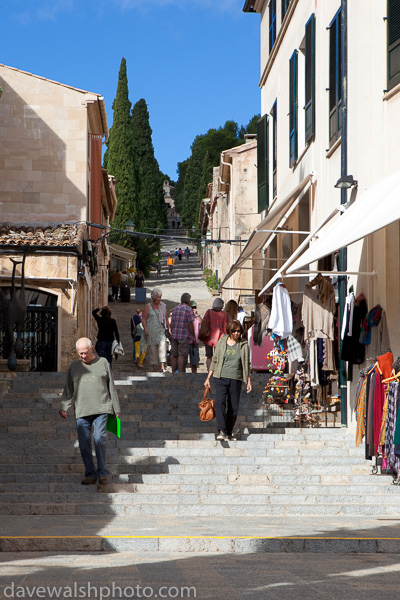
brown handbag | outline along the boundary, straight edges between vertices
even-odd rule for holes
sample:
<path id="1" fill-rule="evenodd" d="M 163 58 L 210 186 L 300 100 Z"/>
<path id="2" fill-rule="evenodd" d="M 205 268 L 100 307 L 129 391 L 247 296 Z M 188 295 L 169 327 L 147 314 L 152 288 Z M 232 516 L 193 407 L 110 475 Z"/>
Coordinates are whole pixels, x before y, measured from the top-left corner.
<path id="1" fill-rule="evenodd" d="M 208 397 L 211 387 L 207 386 L 204 393 L 203 399 L 198 405 L 200 409 L 200 421 L 209 421 L 215 418 L 215 404 L 214 400 L 210 397 Z"/>
<path id="2" fill-rule="evenodd" d="M 204 342 L 208 340 L 210 333 L 210 318 L 209 313 L 207 310 L 206 314 L 203 319 L 200 326 L 198 336 L 199 340 Z"/>

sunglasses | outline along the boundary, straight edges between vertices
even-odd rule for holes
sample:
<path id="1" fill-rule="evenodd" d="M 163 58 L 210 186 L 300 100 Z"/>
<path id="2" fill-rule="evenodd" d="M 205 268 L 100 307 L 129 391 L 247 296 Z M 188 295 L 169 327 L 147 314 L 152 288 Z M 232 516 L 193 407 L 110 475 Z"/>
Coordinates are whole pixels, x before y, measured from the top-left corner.
<path id="1" fill-rule="evenodd" d="M 232 330 L 231 333 L 240 333 L 240 330 L 238 329 L 234 330 Z"/>

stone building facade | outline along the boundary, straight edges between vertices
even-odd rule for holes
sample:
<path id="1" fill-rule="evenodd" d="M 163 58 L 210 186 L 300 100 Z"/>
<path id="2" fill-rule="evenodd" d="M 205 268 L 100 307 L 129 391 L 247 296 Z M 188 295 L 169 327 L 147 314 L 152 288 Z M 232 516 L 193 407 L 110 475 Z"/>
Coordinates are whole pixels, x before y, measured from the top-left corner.
<path id="1" fill-rule="evenodd" d="M 108 138 L 109 132 L 103 96 L 69 86 L 13 68 L 0 65 L 0 86 L 4 89 L 0 102 L 0 286 L 10 289 L 12 270 L 11 258 L 21 258 L 23 248 L 27 249 L 25 272 L 29 306 L 28 313 L 34 313 L 24 336 L 33 343 L 26 345 L 26 353 L 31 359 L 31 369 L 65 370 L 70 360 L 75 357 L 75 340 L 81 336 L 95 337 L 95 327 L 91 314 L 92 309 L 107 302 L 109 251 L 103 228 L 107 227 L 115 212 L 116 206 L 115 182 L 101 166 L 103 141 Z M 51 342 L 57 360 L 51 365 L 45 360 L 39 365 L 32 355 Z M 16 283 L 20 282 L 21 269 L 18 265 Z M 43 317 L 47 305 L 49 315 Z"/>

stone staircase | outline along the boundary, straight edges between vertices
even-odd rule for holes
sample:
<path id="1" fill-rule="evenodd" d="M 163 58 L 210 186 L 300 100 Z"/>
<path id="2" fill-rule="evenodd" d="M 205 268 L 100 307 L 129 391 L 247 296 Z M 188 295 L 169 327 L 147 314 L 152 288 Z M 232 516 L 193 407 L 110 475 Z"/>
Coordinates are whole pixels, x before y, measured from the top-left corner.
<path id="1" fill-rule="evenodd" d="M 238 427 L 240 434 L 238 442 L 216 442 L 215 437 L 215 422 L 203 423 L 199 421 L 197 404 L 201 399 L 205 375 L 165 375 L 157 373 L 117 380 L 122 410 L 122 440 L 109 435 L 108 463 L 113 475 L 109 486 L 81 486 L 82 468 L 73 416 L 66 422 L 58 417 L 59 399 L 66 375 L 55 373 L 21 373 L 16 376 L 9 391 L 4 395 L 0 412 L 0 515 L 49 515 L 188 516 L 192 515 L 215 516 L 383 516 L 395 518 L 400 516 L 399 488 L 391 485 L 391 477 L 371 475 L 371 464 L 364 461 L 364 447 L 355 448 L 354 437 L 342 428 L 317 429 L 279 428 L 280 422 L 266 424 L 261 398 L 265 375 L 253 375 L 253 393 L 242 396 Z"/>

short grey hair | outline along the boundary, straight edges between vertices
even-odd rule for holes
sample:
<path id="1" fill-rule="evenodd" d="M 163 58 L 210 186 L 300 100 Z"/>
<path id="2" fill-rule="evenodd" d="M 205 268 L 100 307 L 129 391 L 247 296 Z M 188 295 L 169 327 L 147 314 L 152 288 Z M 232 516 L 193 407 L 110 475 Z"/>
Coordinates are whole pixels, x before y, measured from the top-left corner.
<path id="1" fill-rule="evenodd" d="M 181 297 L 181 303 L 185 304 L 189 304 L 191 299 L 191 295 L 188 293 L 183 293 Z"/>
<path id="2" fill-rule="evenodd" d="M 80 340 L 86 340 L 87 342 L 88 350 L 92 348 L 93 345 L 91 340 L 88 338 L 83 337 L 83 338 L 78 339 L 76 343 L 76 349 L 77 351 L 77 346 Z"/>
<path id="3" fill-rule="evenodd" d="M 151 292 L 151 299 L 153 300 L 157 297 L 159 296 L 162 297 L 162 292 L 161 288 L 157 287 L 155 287 Z"/>

